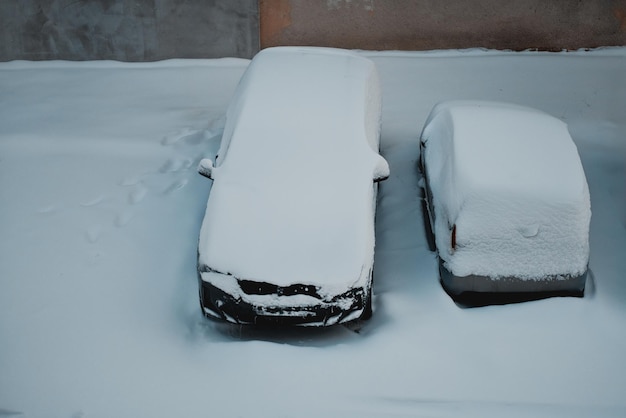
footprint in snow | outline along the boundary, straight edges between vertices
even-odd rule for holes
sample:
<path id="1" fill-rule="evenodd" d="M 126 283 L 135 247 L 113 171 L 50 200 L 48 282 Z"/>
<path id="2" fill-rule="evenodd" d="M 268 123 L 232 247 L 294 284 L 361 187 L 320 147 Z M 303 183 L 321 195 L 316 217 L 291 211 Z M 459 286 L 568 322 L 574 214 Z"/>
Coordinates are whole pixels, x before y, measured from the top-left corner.
<path id="1" fill-rule="evenodd" d="M 169 146 L 174 144 L 178 142 L 183 136 L 191 134 L 191 130 L 187 128 L 186 128 L 176 132 L 167 135 L 162 138 L 161 143 L 161 144 L 165 146 Z"/>
<path id="2" fill-rule="evenodd" d="M 210 139 L 212 135 L 207 131 L 197 131 L 194 133 L 186 136 L 182 138 L 181 137 L 181 141 L 188 145 L 197 145 L 201 143 L 206 140 Z"/>
<path id="3" fill-rule="evenodd" d="M 186 186 L 188 182 L 188 178 L 184 178 L 176 181 L 169 185 L 162 193 L 166 195 L 169 194 Z"/>
<path id="4" fill-rule="evenodd" d="M 133 211 L 129 210 L 125 210 L 116 216 L 114 223 L 116 227 L 122 227 L 128 224 L 132 218 L 134 214 Z"/>
<path id="5" fill-rule="evenodd" d="M 539 225 L 533 224 L 524 226 L 518 228 L 518 230 L 521 235 L 526 238 L 531 238 L 536 237 L 539 233 Z"/>
<path id="6" fill-rule="evenodd" d="M 193 162 L 190 158 L 171 158 L 166 161 L 159 169 L 159 173 L 176 172 L 183 170 L 188 170 L 192 166 Z"/>
<path id="7" fill-rule="evenodd" d="M 180 143 L 184 143 L 186 145 L 197 145 L 201 143 L 221 136 L 223 132 L 223 128 L 221 129 L 195 130 L 189 128 L 185 128 L 175 133 L 167 135 L 162 139 L 161 144 L 165 146 L 168 146 Z"/>
<path id="8" fill-rule="evenodd" d="M 137 185 L 129 194 L 128 199 L 129 199 L 129 203 L 134 205 L 140 202 L 146 197 L 147 193 L 147 189 L 141 185 Z"/>
<path id="9" fill-rule="evenodd" d="M 200 131 L 189 128 L 184 128 L 179 131 L 170 134 L 165 136 L 161 141 L 161 145 L 168 146 L 173 145 L 183 141 L 190 144 L 196 144 L 200 142 L 204 139 L 204 131 Z"/>
<path id="10" fill-rule="evenodd" d="M 141 178 L 138 176 L 130 176 L 123 179 L 119 182 L 119 185 L 124 187 L 133 186 L 138 184 L 141 182 Z"/>
<path id="11" fill-rule="evenodd" d="M 92 244 L 97 242 L 99 239 L 101 235 L 102 231 L 102 227 L 98 224 L 95 224 L 87 228 L 86 235 L 87 241 Z"/>
<path id="12" fill-rule="evenodd" d="M 105 196 L 104 195 L 100 195 L 93 198 L 82 203 L 81 202 L 81 206 L 86 207 L 96 206 L 97 205 L 101 203 L 105 200 Z"/>

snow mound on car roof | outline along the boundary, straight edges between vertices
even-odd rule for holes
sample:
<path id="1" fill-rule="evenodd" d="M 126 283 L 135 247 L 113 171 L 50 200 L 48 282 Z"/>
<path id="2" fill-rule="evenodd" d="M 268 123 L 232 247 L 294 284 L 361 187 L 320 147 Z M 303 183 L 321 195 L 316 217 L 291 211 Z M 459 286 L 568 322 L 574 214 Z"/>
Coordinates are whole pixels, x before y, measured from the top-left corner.
<path id="1" fill-rule="evenodd" d="M 369 60 L 350 52 L 319 48 L 280 48 L 265 50 L 255 57 L 242 80 L 229 109 L 212 190 L 200 239 L 200 258 L 212 269 L 242 278 L 284 285 L 295 283 L 336 284 L 345 291 L 346 285 L 368 277 L 373 258 L 374 236 L 373 219 L 375 207 L 372 180 L 380 157 L 377 153 L 380 127 L 381 97 L 375 65 Z"/>
<path id="2" fill-rule="evenodd" d="M 590 198 L 585 176 L 578 152 L 565 123 L 540 111 L 507 104 L 468 101 L 443 103 L 435 107 L 429 116 L 422 134 L 424 158 L 434 211 L 433 229 L 439 254 L 448 270 L 457 276 L 478 275 L 493 277 L 518 277 L 524 279 L 539 279 L 557 275 L 580 275 L 586 271 L 589 255 Z"/>

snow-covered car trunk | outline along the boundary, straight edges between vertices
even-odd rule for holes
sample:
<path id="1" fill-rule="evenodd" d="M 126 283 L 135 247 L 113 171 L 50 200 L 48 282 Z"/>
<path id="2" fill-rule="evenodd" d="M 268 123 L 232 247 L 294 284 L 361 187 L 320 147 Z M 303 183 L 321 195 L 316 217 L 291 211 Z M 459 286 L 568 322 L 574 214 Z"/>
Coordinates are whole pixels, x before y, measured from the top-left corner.
<path id="1" fill-rule="evenodd" d="M 201 287 L 200 298 L 205 314 L 240 323 L 256 323 L 266 320 L 313 325 L 328 325 L 355 319 L 370 310 L 374 248 L 375 182 L 388 176 L 388 164 L 378 153 L 380 124 L 381 94 L 376 69 L 372 61 L 347 51 L 318 48 L 287 48 L 266 49 L 255 57 L 241 80 L 229 109 L 221 145 L 215 165 L 208 161 L 202 161 L 199 171 L 214 180 L 200 234 L 198 267 Z"/>
<path id="2" fill-rule="evenodd" d="M 565 123 L 540 111 L 508 104 L 483 102 L 457 101 L 436 105 L 427 120 L 421 136 L 421 161 L 425 179 L 424 185 L 432 228 L 441 265 L 441 277 L 444 287 L 453 294 L 468 292 L 566 292 L 581 294 L 584 290 L 589 254 L 590 197 L 585 176 L 576 147 L 571 138 Z"/>

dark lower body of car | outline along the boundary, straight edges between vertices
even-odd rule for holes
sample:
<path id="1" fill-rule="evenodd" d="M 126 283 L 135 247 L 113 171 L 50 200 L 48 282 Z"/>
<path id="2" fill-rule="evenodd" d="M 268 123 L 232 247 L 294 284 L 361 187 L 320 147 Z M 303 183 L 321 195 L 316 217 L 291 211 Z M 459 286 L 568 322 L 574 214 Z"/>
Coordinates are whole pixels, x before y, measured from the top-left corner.
<path id="1" fill-rule="evenodd" d="M 585 288 L 588 271 L 580 275 L 558 275 L 550 276 L 540 279 L 524 279 L 513 277 L 494 278 L 480 275 L 456 276 L 445 267 L 441 259 L 439 259 L 439 267 L 441 283 L 445 291 L 455 300 L 463 305 L 474 306 L 520 302 L 558 296 L 584 297 Z"/>
<path id="2" fill-rule="evenodd" d="M 294 285 L 282 287 L 267 283 L 242 280 L 237 280 L 238 286 L 242 294 L 254 298 L 268 296 L 268 301 L 274 296 L 285 297 L 303 295 L 316 299 L 315 303 L 300 304 L 254 303 L 247 298 L 231 294 L 204 280 L 199 273 L 200 304 L 203 312 L 208 318 L 219 319 L 238 324 L 327 326 L 352 321 L 358 319 L 368 319 L 371 315 L 371 280 L 367 287 L 360 287 L 352 288 L 341 294 L 331 297 L 321 297 L 315 287 L 310 285 Z"/>

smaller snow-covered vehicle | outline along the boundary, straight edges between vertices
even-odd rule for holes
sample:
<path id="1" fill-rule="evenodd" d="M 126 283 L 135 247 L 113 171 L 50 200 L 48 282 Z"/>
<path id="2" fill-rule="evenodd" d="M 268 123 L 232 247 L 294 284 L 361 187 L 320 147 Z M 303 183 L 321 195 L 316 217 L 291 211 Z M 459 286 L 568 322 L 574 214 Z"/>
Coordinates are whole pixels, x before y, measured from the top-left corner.
<path id="1" fill-rule="evenodd" d="M 448 293 L 457 296 L 466 293 L 552 293 L 582 295 L 584 291 L 589 257 L 589 228 L 591 213 L 588 187 L 577 149 L 564 122 L 540 111 L 511 104 L 465 101 L 439 103 L 431 112 L 421 134 L 421 163 L 427 207 L 440 264 L 441 281 Z"/>
<path id="2" fill-rule="evenodd" d="M 198 252 L 199 298 L 204 315 L 236 323 L 272 323 L 325 326 L 367 317 L 371 314 L 374 250 L 374 223 L 377 183 L 389 176 L 388 163 L 378 154 L 381 110 L 381 94 L 377 71 L 372 61 L 349 51 L 325 48 L 280 47 L 265 49 L 255 56 L 241 79 L 228 110 L 221 144 L 215 164 L 207 158 L 200 161 L 199 172 L 213 181 L 200 234 Z"/>

